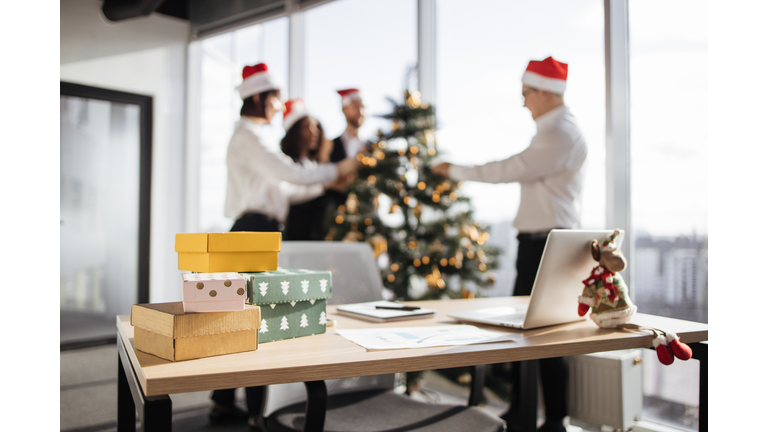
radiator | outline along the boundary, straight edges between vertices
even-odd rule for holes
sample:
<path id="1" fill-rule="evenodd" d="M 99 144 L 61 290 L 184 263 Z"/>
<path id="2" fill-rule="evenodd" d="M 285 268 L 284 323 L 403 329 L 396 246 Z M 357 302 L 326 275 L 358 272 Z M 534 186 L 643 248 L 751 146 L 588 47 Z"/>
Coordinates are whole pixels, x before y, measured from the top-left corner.
<path id="1" fill-rule="evenodd" d="M 623 350 L 567 357 L 569 370 L 568 403 L 569 416 L 588 423 L 626 430 L 633 426 L 635 420 L 640 418 L 642 407 L 642 352 L 638 350 Z"/>

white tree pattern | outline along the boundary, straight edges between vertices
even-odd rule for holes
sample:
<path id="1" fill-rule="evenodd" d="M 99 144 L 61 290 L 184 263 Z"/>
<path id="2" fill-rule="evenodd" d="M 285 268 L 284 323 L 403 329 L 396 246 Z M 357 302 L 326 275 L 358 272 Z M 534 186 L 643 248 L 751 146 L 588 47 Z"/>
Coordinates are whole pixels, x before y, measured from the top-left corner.
<path id="1" fill-rule="evenodd" d="M 282 283 L 281 281 L 281 286 L 283 294 L 286 295 L 288 294 L 289 286 L 290 282 L 288 281 L 283 281 Z"/>
<path id="2" fill-rule="evenodd" d="M 302 314 L 300 325 L 300 327 L 307 327 L 308 325 L 308 320 L 306 314 Z"/>
<path id="3" fill-rule="evenodd" d="M 327 320 L 325 312 L 323 310 L 320 315 L 319 324 L 324 325 L 328 324 L 327 323 Z"/>
<path id="4" fill-rule="evenodd" d="M 268 328 L 267 323 L 265 319 L 262 319 L 261 324 L 261 329 L 260 327 L 259 333 L 266 333 L 268 332 Z"/>
<path id="5" fill-rule="evenodd" d="M 316 300 L 315 299 L 311 299 L 309 300 L 312 305 L 314 305 L 314 304 Z"/>
<path id="6" fill-rule="evenodd" d="M 328 281 L 324 279 L 321 279 L 320 282 L 320 288 L 322 292 L 325 292 L 327 287 L 327 283 Z"/>
<path id="7" fill-rule="evenodd" d="M 292 307 L 295 307 L 296 303 L 296 301 L 291 301 L 290 303 Z"/>
<path id="8" fill-rule="evenodd" d="M 281 325 L 280 329 L 282 330 L 286 330 L 289 329 L 288 322 L 286 316 L 283 316 L 281 320 Z"/>
<path id="9" fill-rule="evenodd" d="M 259 289 L 262 296 L 265 296 L 267 292 L 268 287 L 268 283 L 266 282 L 261 282 L 263 283 L 259 283 Z"/>
<path id="10" fill-rule="evenodd" d="M 276 304 L 270 304 L 271 309 L 274 309 L 276 306 Z"/>
<path id="11" fill-rule="evenodd" d="M 301 280 L 301 285 L 303 293 L 307 294 L 309 286 L 309 281 L 307 280 L 303 280 L 302 282 Z"/>

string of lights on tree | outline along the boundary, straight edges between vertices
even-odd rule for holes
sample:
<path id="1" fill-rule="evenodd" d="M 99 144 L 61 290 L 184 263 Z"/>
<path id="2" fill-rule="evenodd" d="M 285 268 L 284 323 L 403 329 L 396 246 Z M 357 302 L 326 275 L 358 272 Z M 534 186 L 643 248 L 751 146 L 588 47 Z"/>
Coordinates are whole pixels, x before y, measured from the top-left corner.
<path id="1" fill-rule="evenodd" d="M 438 156 L 434 107 L 420 101 L 419 93 L 406 91 L 402 105 L 391 99 L 394 111 L 384 117 L 392 122 L 391 132 L 378 131 L 378 140 L 357 156 L 362 165 L 352 186 L 345 204 L 338 207 L 327 221 L 329 228 L 326 240 L 368 242 L 372 247 L 381 267 L 384 286 L 390 290 L 398 300 L 474 297 L 478 289 L 493 284 L 499 250 L 487 244 L 490 236 L 487 227 L 473 220 L 469 200 L 459 194 L 460 184 L 431 172 L 432 161 Z"/>

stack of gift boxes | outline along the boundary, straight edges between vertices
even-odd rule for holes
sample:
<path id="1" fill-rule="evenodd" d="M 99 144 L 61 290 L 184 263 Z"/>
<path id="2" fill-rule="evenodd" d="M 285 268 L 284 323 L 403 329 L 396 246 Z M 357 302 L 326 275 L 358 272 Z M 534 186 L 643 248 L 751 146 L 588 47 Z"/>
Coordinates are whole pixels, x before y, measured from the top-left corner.
<path id="1" fill-rule="evenodd" d="M 136 349 L 168 360 L 175 361 L 256 350 L 261 343 L 325 333 L 326 329 L 326 300 L 331 297 L 331 271 L 278 268 L 281 233 L 232 232 L 224 233 L 177 234 L 175 248 L 179 257 L 179 269 L 192 272 L 181 275 L 182 302 L 133 305 L 130 322 L 134 327 L 134 345 Z"/>

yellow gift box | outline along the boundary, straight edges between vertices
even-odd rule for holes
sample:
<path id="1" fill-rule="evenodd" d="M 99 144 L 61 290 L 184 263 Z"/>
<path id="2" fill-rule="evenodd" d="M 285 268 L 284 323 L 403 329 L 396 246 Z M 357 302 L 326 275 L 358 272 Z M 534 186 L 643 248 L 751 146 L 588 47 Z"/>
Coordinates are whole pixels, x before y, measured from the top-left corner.
<path id="1" fill-rule="evenodd" d="M 222 272 L 256 272 L 277 270 L 278 264 L 278 255 L 281 243 L 281 232 L 230 232 L 228 233 L 202 233 L 176 234 L 175 247 L 179 257 L 179 270 L 207 273 Z"/>

